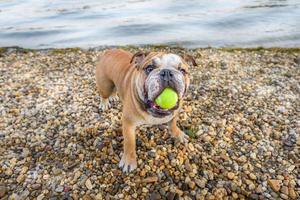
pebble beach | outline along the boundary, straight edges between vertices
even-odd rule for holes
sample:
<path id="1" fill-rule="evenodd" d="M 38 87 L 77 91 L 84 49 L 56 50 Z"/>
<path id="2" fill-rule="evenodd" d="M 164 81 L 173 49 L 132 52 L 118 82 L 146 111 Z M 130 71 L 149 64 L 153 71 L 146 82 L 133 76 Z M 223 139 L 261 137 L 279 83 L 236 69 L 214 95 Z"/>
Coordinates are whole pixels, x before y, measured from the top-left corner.
<path id="1" fill-rule="evenodd" d="M 124 174 L 118 167 L 122 150 L 121 114 L 122 103 L 118 101 L 112 103 L 113 107 L 105 112 L 99 111 L 100 98 L 96 91 L 95 78 L 95 64 L 102 49 L 83 50 L 79 49 L 27 50 L 9 48 L 0 50 L 0 199 L 52 199 L 81 199 L 85 200 L 118 199 L 146 199 L 150 200 L 199 199 L 290 199 L 295 200 L 300 198 L 300 49 L 217 49 L 213 48 L 197 49 L 190 49 L 153 46 L 141 48 L 145 51 L 164 51 L 181 54 L 187 53 L 195 57 L 198 66 L 190 68 L 191 85 L 180 113 L 179 126 L 190 137 L 188 145 L 184 145 L 170 137 L 165 125 L 137 128 L 137 146 L 138 168 L 130 174 Z M 138 47 L 122 47 L 135 54 Z"/>

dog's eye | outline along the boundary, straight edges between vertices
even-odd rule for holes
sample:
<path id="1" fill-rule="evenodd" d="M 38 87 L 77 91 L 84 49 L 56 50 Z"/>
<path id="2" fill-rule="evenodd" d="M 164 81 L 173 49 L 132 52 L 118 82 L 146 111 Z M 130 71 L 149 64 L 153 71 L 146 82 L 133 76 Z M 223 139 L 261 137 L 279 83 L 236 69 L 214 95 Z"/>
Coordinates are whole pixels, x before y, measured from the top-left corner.
<path id="1" fill-rule="evenodd" d="M 181 73 L 182 72 L 184 74 L 188 73 L 187 72 L 185 69 L 181 68 L 179 69 Z"/>
<path id="2" fill-rule="evenodd" d="M 154 68 L 154 66 L 152 65 L 148 65 L 145 69 L 146 74 L 149 74 Z"/>

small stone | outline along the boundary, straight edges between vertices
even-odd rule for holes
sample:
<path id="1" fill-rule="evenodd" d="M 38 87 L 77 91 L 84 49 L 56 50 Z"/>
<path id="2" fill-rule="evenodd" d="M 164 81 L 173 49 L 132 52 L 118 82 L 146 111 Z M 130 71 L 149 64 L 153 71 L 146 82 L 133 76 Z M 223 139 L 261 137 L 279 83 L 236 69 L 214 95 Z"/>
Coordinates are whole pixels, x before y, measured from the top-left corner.
<path id="1" fill-rule="evenodd" d="M 247 161 L 247 157 L 243 155 L 244 156 L 239 157 L 238 161 L 242 163 L 245 163 Z"/>
<path id="2" fill-rule="evenodd" d="M 11 168 L 7 168 L 9 169 L 6 169 L 5 174 L 9 176 L 10 176 L 14 173 L 13 172 Z"/>
<path id="3" fill-rule="evenodd" d="M 189 162 L 187 161 L 186 160 L 184 167 L 185 165 L 185 169 L 190 172 L 193 170 L 193 169 Z"/>
<path id="4" fill-rule="evenodd" d="M 205 188 L 207 181 L 206 179 L 200 179 L 202 180 L 196 179 L 195 181 L 198 186 L 203 189 L 204 188 Z"/>
<path id="5" fill-rule="evenodd" d="M 69 192 L 71 189 L 71 187 L 66 185 L 65 187 L 64 185 L 64 190 L 62 191 L 66 193 Z"/>
<path id="6" fill-rule="evenodd" d="M 170 192 L 169 192 L 167 196 L 167 200 L 174 200 L 176 195 L 176 193 Z"/>
<path id="7" fill-rule="evenodd" d="M 294 62 L 299 65 L 300 65 L 300 56 L 298 56 L 298 57 L 294 59 Z"/>
<path id="8" fill-rule="evenodd" d="M 184 195 L 183 194 L 183 191 L 177 188 L 176 187 L 175 192 L 180 196 Z"/>
<path id="9" fill-rule="evenodd" d="M 86 194 L 81 198 L 84 200 L 92 200 L 91 196 L 87 194 Z"/>
<path id="10" fill-rule="evenodd" d="M 296 186 L 296 181 L 292 179 L 290 180 L 288 186 L 289 184 L 289 188 L 294 188 L 292 187 Z"/>
<path id="11" fill-rule="evenodd" d="M 256 159 L 256 152 L 255 154 L 254 152 L 250 154 L 250 158 L 255 159 Z"/>
<path id="12" fill-rule="evenodd" d="M 232 195 L 233 199 L 238 199 L 239 196 L 238 195 L 236 192 L 233 192 Z"/>
<path id="13" fill-rule="evenodd" d="M 259 199 L 259 196 L 256 194 L 251 194 L 250 197 L 250 199 L 257 200 Z"/>
<path id="14" fill-rule="evenodd" d="M 90 180 L 91 179 L 87 179 L 85 183 L 85 187 L 86 186 L 88 190 L 92 190 L 93 188 L 93 186 Z"/>
<path id="15" fill-rule="evenodd" d="M 142 182 L 146 183 L 150 183 L 157 182 L 158 181 L 158 177 L 154 176 L 152 177 L 148 177 L 144 179 L 143 180 Z"/>
<path id="16" fill-rule="evenodd" d="M 16 164 L 17 162 L 17 159 L 15 157 L 10 160 L 10 164 L 13 168 Z"/>
<path id="17" fill-rule="evenodd" d="M 280 180 L 273 179 L 269 179 L 271 180 L 268 180 L 268 183 L 270 187 L 271 187 L 273 191 L 278 192 L 280 190 L 280 186 L 281 182 Z"/>
<path id="18" fill-rule="evenodd" d="M 229 172 L 227 175 L 228 178 L 232 180 L 235 178 L 235 174 L 233 172 Z"/>
<path id="19" fill-rule="evenodd" d="M 168 159 L 171 161 L 175 158 L 175 154 L 173 153 L 168 153 Z"/>
<path id="20" fill-rule="evenodd" d="M 76 193 L 72 193 L 71 196 L 74 200 L 79 200 L 79 195 Z"/>
<path id="21" fill-rule="evenodd" d="M 149 190 L 145 187 L 143 187 L 142 190 L 143 193 L 148 193 Z"/>
<path id="22" fill-rule="evenodd" d="M 196 182 L 191 181 L 189 183 L 188 181 L 188 186 L 192 189 L 194 189 L 196 184 L 194 183 Z"/>
<path id="23" fill-rule="evenodd" d="M 41 194 L 38 196 L 37 195 L 37 200 L 43 200 L 45 196 L 44 195 L 43 193 Z"/>
<path id="24" fill-rule="evenodd" d="M 10 196 L 10 199 L 15 200 L 19 200 L 23 198 L 16 193 L 12 193 Z"/>
<path id="25" fill-rule="evenodd" d="M 8 190 L 7 189 L 5 186 L 0 186 L 0 198 L 4 197 L 6 194 Z"/>
<path id="26" fill-rule="evenodd" d="M 272 197 L 277 198 L 278 198 L 279 195 L 275 192 L 273 191 L 270 193 Z"/>
<path id="27" fill-rule="evenodd" d="M 290 133 L 292 134 L 288 134 L 285 139 L 284 137 L 283 140 L 283 144 L 285 149 L 290 149 L 294 147 L 296 143 L 296 134 L 294 133 Z"/>
<path id="28" fill-rule="evenodd" d="M 28 171 L 28 167 L 27 166 L 23 166 L 25 167 L 22 167 L 22 169 L 20 173 L 20 174 L 24 174 Z"/>
<path id="29" fill-rule="evenodd" d="M 74 175 L 73 181 L 76 182 L 79 177 L 81 176 L 81 172 L 80 171 L 76 171 Z"/>
<path id="30" fill-rule="evenodd" d="M 156 156 L 156 151 L 154 150 L 152 150 L 148 152 L 148 155 L 153 158 L 157 157 Z"/>
<path id="31" fill-rule="evenodd" d="M 101 193 L 99 193 L 95 196 L 95 200 L 102 200 L 103 198 Z"/>
<path id="32" fill-rule="evenodd" d="M 255 174 L 251 173 L 249 175 L 250 179 L 255 180 L 257 179 L 255 178 L 257 178 Z"/>
<path id="33" fill-rule="evenodd" d="M 56 187 L 55 190 L 55 191 L 59 193 L 63 192 L 64 188 L 64 187 L 60 185 Z"/>
<path id="34" fill-rule="evenodd" d="M 290 198 L 286 195 L 282 193 L 281 192 L 280 197 L 283 199 L 288 199 Z"/>
<path id="35" fill-rule="evenodd" d="M 121 171 L 119 169 L 116 169 L 112 170 L 112 172 L 114 176 L 118 176 L 121 175 Z"/>
<path id="36" fill-rule="evenodd" d="M 146 170 L 142 169 L 140 172 L 140 176 L 143 177 L 146 175 Z"/>
<path id="37" fill-rule="evenodd" d="M 30 193 L 28 190 L 24 190 L 20 195 L 20 199 L 26 199 Z"/>
<path id="38" fill-rule="evenodd" d="M 62 172 L 62 170 L 57 168 L 56 167 L 53 171 L 53 175 L 57 176 L 61 174 Z"/>
<path id="39" fill-rule="evenodd" d="M 226 129 L 226 130 L 229 134 L 233 133 L 233 127 L 232 126 L 228 126 Z"/>
<path id="40" fill-rule="evenodd" d="M 223 188 L 218 188 L 214 189 L 213 193 L 217 200 L 218 199 L 223 199 L 224 196 L 226 192 L 227 191 Z"/>
<path id="41" fill-rule="evenodd" d="M 282 175 L 278 175 L 277 178 L 277 179 L 282 181 L 283 179 L 284 181 L 284 177 Z"/>
<path id="42" fill-rule="evenodd" d="M 281 192 L 286 195 L 289 195 L 289 191 L 287 186 L 282 186 L 280 190 L 280 192 Z"/>
<path id="43" fill-rule="evenodd" d="M 263 191 L 263 186 L 262 185 L 258 185 L 256 189 L 256 193 L 260 194 L 263 193 L 264 189 Z"/>
<path id="44" fill-rule="evenodd" d="M 151 192 L 150 199 L 151 200 L 160 200 L 161 198 L 159 194 L 160 193 L 154 192 L 152 194 Z"/>
<path id="45" fill-rule="evenodd" d="M 251 191 L 255 189 L 255 184 L 251 183 L 249 186 L 249 190 L 251 190 Z"/>
<path id="46" fill-rule="evenodd" d="M 137 199 L 139 194 L 135 192 L 135 193 L 132 194 L 132 197 L 136 199 Z M 130 199 L 130 198 L 129 197 L 129 199 Z"/>
<path id="47" fill-rule="evenodd" d="M 203 142 L 211 142 L 213 138 L 209 135 L 205 135 L 203 140 L 205 141 Z"/>
<path id="48" fill-rule="evenodd" d="M 295 188 L 289 188 L 289 196 L 293 199 L 297 199 L 297 195 L 294 189 Z"/>
<path id="49" fill-rule="evenodd" d="M 192 143 L 188 143 L 188 147 L 190 151 L 194 151 L 195 149 Z"/>
<path id="50" fill-rule="evenodd" d="M 18 183 L 22 183 L 25 179 L 25 176 L 22 174 L 18 176 L 16 180 L 17 180 Z"/>
<path id="51" fill-rule="evenodd" d="M 46 180 L 50 178 L 50 175 L 49 174 L 45 174 L 44 176 L 43 174 L 43 179 Z"/>
<path id="52" fill-rule="evenodd" d="M 296 167 L 295 165 L 290 165 L 292 166 L 288 167 L 287 171 L 291 173 Z"/>
<path id="53" fill-rule="evenodd" d="M 159 191 L 159 193 L 162 194 L 160 195 L 165 197 L 166 196 L 166 192 L 164 188 L 160 188 Z"/>
<path id="54" fill-rule="evenodd" d="M 181 190 L 186 191 L 188 190 L 188 184 L 186 183 L 182 183 Z"/>
<path id="55" fill-rule="evenodd" d="M 41 184 L 34 184 L 30 187 L 34 190 L 37 190 L 41 188 Z"/>

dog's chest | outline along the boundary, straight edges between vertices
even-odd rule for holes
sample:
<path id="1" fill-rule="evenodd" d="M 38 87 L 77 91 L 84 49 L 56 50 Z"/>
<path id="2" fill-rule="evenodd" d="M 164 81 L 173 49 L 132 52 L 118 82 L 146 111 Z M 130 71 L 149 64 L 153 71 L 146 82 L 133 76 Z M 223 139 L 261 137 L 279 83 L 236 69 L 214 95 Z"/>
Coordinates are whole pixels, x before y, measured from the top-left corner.
<path id="1" fill-rule="evenodd" d="M 161 118 L 154 117 L 150 115 L 146 117 L 145 120 L 141 121 L 139 125 L 154 125 L 163 124 L 168 122 L 171 121 L 174 116 L 172 115 L 171 115 Z"/>

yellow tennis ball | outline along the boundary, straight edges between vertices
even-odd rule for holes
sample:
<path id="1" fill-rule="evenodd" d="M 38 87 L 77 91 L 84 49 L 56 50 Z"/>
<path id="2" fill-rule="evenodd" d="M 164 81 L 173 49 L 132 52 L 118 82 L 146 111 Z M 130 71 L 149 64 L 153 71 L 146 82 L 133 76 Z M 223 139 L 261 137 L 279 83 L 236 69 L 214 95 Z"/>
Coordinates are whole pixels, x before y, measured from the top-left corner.
<path id="1" fill-rule="evenodd" d="M 178 96 L 176 92 L 173 89 L 169 88 L 165 88 L 161 93 L 155 100 L 155 103 L 163 109 L 170 109 L 176 106 L 178 100 Z"/>

